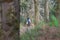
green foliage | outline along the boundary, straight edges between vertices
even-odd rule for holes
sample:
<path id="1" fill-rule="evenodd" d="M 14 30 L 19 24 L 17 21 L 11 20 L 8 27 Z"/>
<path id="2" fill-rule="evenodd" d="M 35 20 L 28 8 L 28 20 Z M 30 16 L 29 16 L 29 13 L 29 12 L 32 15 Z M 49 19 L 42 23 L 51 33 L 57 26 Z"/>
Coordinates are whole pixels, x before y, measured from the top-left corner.
<path id="1" fill-rule="evenodd" d="M 26 19 L 25 17 L 21 16 L 20 17 L 20 23 L 25 23 Z"/>
<path id="2" fill-rule="evenodd" d="M 39 32 L 38 34 L 37 29 L 35 29 L 33 30 L 27 31 L 25 34 L 20 37 L 20 40 L 35 40 L 35 37 L 39 35 Z"/>
<path id="3" fill-rule="evenodd" d="M 26 3 L 22 3 L 21 8 L 24 8 L 26 11 L 27 5 Z"/>
<path id="4" fill-rule="evenodd" d="M 58 21 L 55 15 L 57 6 L 56 1 L 54 1 L 54 2 L 50 7 L 50 23 L 49 21 L 50 26 L 54 26 L 58 27 Z M 55 3 L 55 4 L 54 5 L 54 3 Z"/>
<path id="5" fill-rule="evenodd" d="M 25 1 L 22 1 L 20 6 L 22 7 L 20 8 L 24 8 L 25 11 L 27 7 L 28 0 L 24 0 Z"/>
<path id="6" fill-rule="evenodd" d="M 58 27 L 58 21 L 54 15 L 51 15 L 51 19 L 50 26 L 54 25 L 54 26 Z"/>
<path id="7" fill-rule="evenodd" d="M 33 29 L 29 30 L 24 34 L 20 36 L 20 40 L 36 40 L 36 37 L 41 35 L 40 31 L 41 29 L 39 25 L 37 26 Z"/>

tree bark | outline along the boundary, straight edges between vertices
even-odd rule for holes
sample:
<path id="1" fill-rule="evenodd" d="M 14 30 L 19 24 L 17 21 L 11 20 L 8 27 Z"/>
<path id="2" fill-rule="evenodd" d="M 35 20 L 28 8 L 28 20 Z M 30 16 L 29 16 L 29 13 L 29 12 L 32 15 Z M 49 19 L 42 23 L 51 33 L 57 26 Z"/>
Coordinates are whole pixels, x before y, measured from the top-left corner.
<path id="1" fill-rule="evenodd" d="M 39 5 L 38 0 L 34 0 L 34 4 L 35 10 L 35 23 L 33 24 L 37 25 L 39 22 Z"/>
<path id="2" fill-rule="evenodd" d="M 45 19 L 44 17 L 45 22 L 48 22 L 49 20 L 49 9 L 48 4 L 48 0 L 45 0 L 45 4 L 44 11 L 44 15 Z"/>
<path id="3" fill-rule="evenodd" d="M 2 10 L 3 10 L 2 15 L 3 16 L 2 19 L 2 26 L 3 24 L 2 29 L 4 32 L 4 38 L 2 39 L 7 40 L 9 39 L 10 40 L 9 37 L 10 39 L 9 34 L 12 33 L 10 32 L 14 30 L 14 27 L 15 28 L 19 27 L 20 21 L 20 12 L 19 8 L 20 10 L 19 5 L 19 1 L 17 0 L 15 0 L 9 3 L 3 2 L 2 7 L 3 7 Z M 14 22 L 17 20 L 13 19 L 11 20 L 16 20 L 12 23 L 15 25 L 9 26 L 7 23 L 6 13 L 7 14 L 8 13 L 8 9 L 10 6 L 14 6 L 15 10 L 13 9 L 15 14 L 14 14 L 15 18 L 19 21 L 18 22 Z M 9 12 L 10 14 L 12 13 L 10 12 Z M 11 28 L 12 26 L 13 28 Z M 12 2 L 13 2 L 13 3 L 12 4 Z M 10 3 L 11 3 L 11 4 L 10 5 Z M 11 11 L 12 11 L 12 10 L 11 9 Z M 16 14 L 16 17 L 15 15 Z M 15 23 L 16 23 L 17 24 L 15 24 Z M 18 29 L 18 31 L 19 31 L 19 30 Z M 18 35 L 18 34 L 17 33 L 17 35 Z M 10 30 L 11 30 L 11 31 L 10 31 Z"/>

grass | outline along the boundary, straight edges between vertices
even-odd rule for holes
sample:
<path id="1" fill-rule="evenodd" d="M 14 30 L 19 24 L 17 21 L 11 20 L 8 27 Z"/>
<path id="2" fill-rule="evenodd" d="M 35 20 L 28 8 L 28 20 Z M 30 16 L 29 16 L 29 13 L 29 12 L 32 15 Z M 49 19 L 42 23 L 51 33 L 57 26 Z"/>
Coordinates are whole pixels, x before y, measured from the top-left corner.
<path id="1" fill-rule="evenodd" d="M 35 38 L 38 34 L 38 32 L 34 30 L 30 31 L 29 31 L 24 34 L 20 37 L 20 40 L 35 40 Z"/>

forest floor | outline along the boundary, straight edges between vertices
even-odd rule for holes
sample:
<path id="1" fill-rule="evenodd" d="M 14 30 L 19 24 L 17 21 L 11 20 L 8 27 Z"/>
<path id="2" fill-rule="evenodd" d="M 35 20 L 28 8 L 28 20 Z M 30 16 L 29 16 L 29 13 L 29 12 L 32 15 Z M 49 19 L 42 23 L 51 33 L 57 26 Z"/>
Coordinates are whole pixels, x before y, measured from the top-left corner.
<path id="1" fill-rule="evenodd" d="M 22 26 L 24 27 L 20 28 L 20 35 L 21 35 L 27 31 L 33 29 L 35 27 L 31 26 L 27 27 L 28 26 Z"/>
<path id="2" fill-rule="evenodd" d="M 40 35 L 36 36 L 35 39 L 36 40 L 60 40 L 60 26 L 59 28 L 55 27 L 44 26 L 46 27 L 41 29 L 43 30 L 39 30 L 38 32 L 40 32 Z M 32 27 L 33 26 L 29 27 L 22 27 L 22 29 L 20 29 L 20 33 L 22 34 L 23 33 L 28 29 L 31 29 Z"/>
<path id="3" fill-rule="evenodd" d="M 60 40 L 60 29 L 55 27 L 50 27 L 48 28 L 44 30 L 45 29 L 41 30 L 40 31 L 41 35 L 37 37 L 36 36 L 36 40 Z"/>

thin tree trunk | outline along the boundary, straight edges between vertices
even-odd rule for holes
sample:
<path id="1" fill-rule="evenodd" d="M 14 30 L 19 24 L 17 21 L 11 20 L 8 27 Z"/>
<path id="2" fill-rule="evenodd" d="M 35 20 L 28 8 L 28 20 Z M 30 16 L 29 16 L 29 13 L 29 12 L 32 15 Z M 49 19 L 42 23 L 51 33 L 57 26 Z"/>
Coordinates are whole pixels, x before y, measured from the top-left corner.
<path id="1" fill-rule="evenodd" d="M 48 22 L 49 20 L 49 9 L 48 4 L 48 0 L 45 0 L 45 2 L 44 13 L 45 19 L 44 17 L 45 22 Z"/>
<path id="2" fill-rule="evenodd" d="M 2 25 L 2 2 L 0 2 L 0 29 Z"/>

